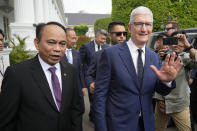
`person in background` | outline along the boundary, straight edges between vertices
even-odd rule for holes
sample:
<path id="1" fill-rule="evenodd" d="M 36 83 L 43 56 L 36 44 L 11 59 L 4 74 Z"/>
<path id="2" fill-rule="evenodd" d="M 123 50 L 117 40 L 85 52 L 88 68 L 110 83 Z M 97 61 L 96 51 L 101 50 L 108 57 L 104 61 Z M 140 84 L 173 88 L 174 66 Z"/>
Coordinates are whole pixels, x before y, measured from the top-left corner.
<path id="1" fill-rule="evenodd" d="M 4 70 L 5 72 L 4 66 L 3 57 L 4 56 L 0 55 L 0 93 L 1 91 L 1 86 L 4 75 Z M 0 51 L 2 51 L 4 47 L 4 33 L 2 29 L 0 29 Z"/>
<path id="2" fill-rule="evenodd" d="M 164 31 L 165 32 L 170 35 L 173 33 L 178 31 L 179 29 L 179 24 L 175 21 L 168 21 L 166 25 L 166 27 Z"/>
<path id="3" fill-rule="evenodd" d="M 110 42 L 109 47 L 114 45 L 119 44 L 126 40 L 127 33 L 125 29 L 125 24 L 123 22 L 119 21 L 111 21 L 113 22 L 109 23 L 108 28 L 108 37 L 110 38 Z M 86 81 L 89 87 L 90 93 L 93 94 L 94 94 L 95 83 L 97 67 L 100 57 L 101 54 L 103 50 L 96 52 L 94 56 L 91 60 L 91 62 L 87 72 Z"/>
<path id="4" fill-rule="evenodd" d="M 178 74 L 175 79 L 176 83 L 176 88 L 169 93 L 169 94 L 165 96 L 161 96 L 160 94 L 156 93 L 154 97 L 157 99 L 155 111 L 155 126 L 157 131 L 165 131 L 166 128 L 169 120 L 172 118 L 178 130 L 190 131 L 191 129 L 190 114 L 189 104 L 190 106 L 190 91 L 188 82 L 189 80 L 189 76 L 191 69 L 193 69 L 197 68 L 197 64 L 195 56 L 197 56 L 197 54 L 195 50 L 190 47 L 191 46 L 187 40 L 185 35 L 183 34 L 178 34 L 175 36 L 173 36 L 178 38 L 178 44 L 176 45 L 171 45 L 171 49 L 179 56 L 180 56 L 184 66 L 183 66 Z M 188 50 L 188 52 L 184 52 L 184 50 Z M 160 56 L 161 52 L 159 51 Z"/>
<path id="5" fill-rule="evenodd" d="M 85 85 L 85 81 L 82 68 L 81 63 L 80 56 L 78 51 L 74 49 L 73 48 L 77 41 L 77 37 L 75 32 L 74 30 L 70 28 L 66 28 L 66 51 L 64 57 L 61 59 L 68 63 L 73 64 L 78 71 L 78 86 L 81 99 L 82 105 L 82 111 L 85 112 L 85 108 L 83 96 L 85 96 L 87 92 L 87 89 Z"/>
<path id="6" fill-rule="evenodd" d="M 167 95 L 175 86 L 175 82 L 174 80 L 178 72 L 182 66 L 182 63 L 180 63 L 180 57 L 178 57 L 176 61 L 174 61 L 175 53 L 170 56 L 168 54 L 165 60 L 165 64 L 161 67 L 161 61 L 158 55 L 154 52 L 145 46 L 151 35 L 153 27 L 153 16 L 152 12 L 149 8 L 142 6 L 136 8 L 131 12 L 130 21 L 128 25 L 128 29 L 131 34 L 131 38 L 129 40 L 106 49 L 102 52 L 100 62 L 99 60 L 98 68 L 96 76 L 94 96 L 95 122 L 95 131 L 142 131 L 146 130 L 155 131 L 153 109 L 152 102 L 152 98 L 154 90 L 163 95 Z"/>
<path id="7" fill-rule="evenodd" d="M 90 62 L 94 55 L 94 53 L 107 47 L 109 46 L 105 44 L 107 35 L 107 32 L 103 29 L 97 29 L 95 33 L 95 37 L 93 41 L 83 44 L 80 48 L 79 53 L 80 51 L 80 56 L 83 68 L 84 76 L 85 78 L 87 75 L 87 71 L 90 65 Z M 93 97 L 91 93 L 90 94 L 90 90 L 88 90 L 89 99 L 90 103 L 90 108 L 89 117 L 90 121 L 94 122 L 94 118 L 93 115 L 94 117 L 93 104 Z M 89 88 L 87 84 L 86 82 L 86 87 Z"/>
<path id="8" fill-rule="evenodd" d="M 67 63 L 59 60 L 65 55 L 66 43 L 66 34 L 64 26 L 59 23 L 55 22 L 49 22 L 47 23 L 42 23 L 37 25 L 36 30 L 36 37 L 34 41 L 35 46 L 38 51 L 38 53 L 35 57 L 8 67 L 5 73 L 2 85 L 2 90 L 0 94 L 0 131 L 82 131 L 82 121 L 81 100 L 79 95 L 79 91 L 77 87 L 77 72 L 75 68 L 71 65 Z"/>

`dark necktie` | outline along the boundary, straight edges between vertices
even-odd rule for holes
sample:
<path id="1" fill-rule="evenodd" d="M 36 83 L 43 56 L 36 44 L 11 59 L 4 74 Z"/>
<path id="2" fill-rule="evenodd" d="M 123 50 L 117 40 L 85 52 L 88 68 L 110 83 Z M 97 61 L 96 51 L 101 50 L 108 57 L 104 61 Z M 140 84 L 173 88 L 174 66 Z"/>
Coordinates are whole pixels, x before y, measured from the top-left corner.
<path id="1" fill-rule="evenodd" d="M 142 49 L 138 49 L 138 53 L 137 66 L 138 80 L 139 78 L 140 86 L 141 86 L 143 78 L 143 68 L 142 55 L 143 50 Z"/>
<path id="2" fill-rule="evenodd" d="M 101 50 L 101 46 L 99 44 L 98 47 L 98 51 Z"/>
<path id="3" fill-rule="evenodd" d="M 59 111 L 60 110 L 61 104 L 61 92 L 59 80 L 55 72 L 56 71 L 56 67 L 51 67 L 48 69 L 51 73 L 51 79 L 53 90 L 55 96 L 56 102 L 58 106 Z"/>

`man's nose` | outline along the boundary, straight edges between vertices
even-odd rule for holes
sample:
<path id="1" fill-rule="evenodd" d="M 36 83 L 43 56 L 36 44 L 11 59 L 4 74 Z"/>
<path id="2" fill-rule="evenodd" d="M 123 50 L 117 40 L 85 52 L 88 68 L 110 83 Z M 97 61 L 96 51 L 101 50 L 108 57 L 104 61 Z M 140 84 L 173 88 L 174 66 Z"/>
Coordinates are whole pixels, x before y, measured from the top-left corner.
<path id="1" fill-rule="evenodd" d="M 57 45 L 54 45 L 54 51 L 60 51 L 61 50 L 61 46 L 59 44 L 55 44 Z"/>

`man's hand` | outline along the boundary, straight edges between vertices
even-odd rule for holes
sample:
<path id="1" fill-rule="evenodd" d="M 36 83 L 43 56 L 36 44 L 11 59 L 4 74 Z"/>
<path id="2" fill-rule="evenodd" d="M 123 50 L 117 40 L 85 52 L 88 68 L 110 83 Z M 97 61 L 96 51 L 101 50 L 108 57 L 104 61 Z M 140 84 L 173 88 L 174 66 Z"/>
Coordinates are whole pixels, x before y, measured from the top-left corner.
<path id="1" fill-rule="evenodd" d="M 185 48 L 189 48 L 191 46 L 186 37 L 185 34 L 177 34 L 177 39 L 178 37 L 180 41 L 184 43 Z"/>
<path id="2" fill-rule="evenodd" d="M 159 80 L 163 81 L 164 82 L 169 82 L 175 79 L 177 74 L 181 68 L 183 64 L 180 60 L 181 60 L 180 56 L 177 56 L 179 57 L 175 60 L 177 61 L 174 61 L 175 57 L 175 53 L 173 51 L 173 53 L 170 58 L 170 54 L 167 55 L 165 59 L 164 64 L 161 69 L 162 70 L 158 70 L 154 65 L 151 65 L 150 67 L 155 73 Z"/>
<path id="3" fill-rule="evenodd" d="M 94 94 L 95 82 L 92 82 L 90 85 L 90 93 L 93 94 Z"/>
<path id="4" fill-rule="evenodd" d="M 87 88 L 82 88 L 83 97 L 84 96 L 86 96 L 87 92 Z"/>
<path id="5" fill-rule="evenodd" d="M 194 80 L 193 78 L 189 78 L 189 85 L 193 85 L 192 84 Z"/>

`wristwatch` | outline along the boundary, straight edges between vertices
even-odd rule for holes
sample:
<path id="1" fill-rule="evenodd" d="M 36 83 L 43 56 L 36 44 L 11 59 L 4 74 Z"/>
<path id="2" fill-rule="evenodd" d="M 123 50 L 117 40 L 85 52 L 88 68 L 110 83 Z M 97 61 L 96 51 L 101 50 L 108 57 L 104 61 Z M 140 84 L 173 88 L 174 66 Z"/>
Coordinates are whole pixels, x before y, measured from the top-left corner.
<path id="1" fill-rule="evenodd" d="M 192 45 L 184 50 L 186 51 L 184 52 L 189 52 L 190 50 L 190 49 L 194 48 Z"/>

